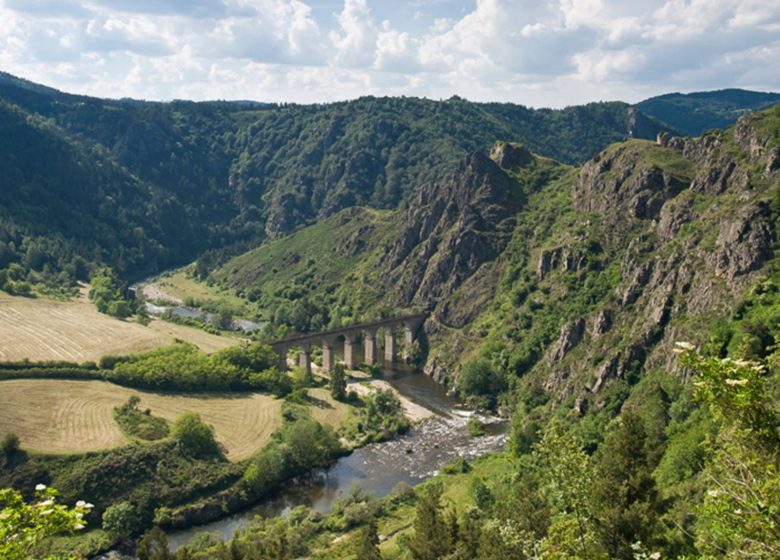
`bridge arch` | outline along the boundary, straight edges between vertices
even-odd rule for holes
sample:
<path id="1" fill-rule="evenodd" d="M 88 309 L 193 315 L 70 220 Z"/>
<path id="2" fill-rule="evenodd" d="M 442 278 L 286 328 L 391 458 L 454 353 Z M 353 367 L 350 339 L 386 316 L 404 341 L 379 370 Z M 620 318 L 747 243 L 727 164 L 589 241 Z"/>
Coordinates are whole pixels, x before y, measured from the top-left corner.
<path id="1" fill-rule="evenodd" d="M 299 364 L 306 369 L 307 374 L 311 374 L 311 346 L 321 345 L 323 366 L 329 372 L 335 364 L 335 347 L 343 337 L 343 354 L 346 367 L 353 370 L 360 361 L 356 353 L 356 347 L 362 338 L 364 345 L 363 362 L 373 366 L 377 361 L 377 336 L 380 330 L 384 331 L 384 358 L 386 362 L 396 362 L 398 358 L 396 332 L 402 328 L 404 333 L 404 348 L 408 350 L 414 342 L 421 326 L 428 317 L 428 313 L 418 313 L 392 318 L 388 318 L 320 332 L 291 336 L 271 343 L 271 347 L 279 356 L 279 366 L 282 371 L 288 370 L 287 357 L 290 348 L 300 347 Z M 404 355 L 403 359 L 408 359 L 408 355 Z"/>

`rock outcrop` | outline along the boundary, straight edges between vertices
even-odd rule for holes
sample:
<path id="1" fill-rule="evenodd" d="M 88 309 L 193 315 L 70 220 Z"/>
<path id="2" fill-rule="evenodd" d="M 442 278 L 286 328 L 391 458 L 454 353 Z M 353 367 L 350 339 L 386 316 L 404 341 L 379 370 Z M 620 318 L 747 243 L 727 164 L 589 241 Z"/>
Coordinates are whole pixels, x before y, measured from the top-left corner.
<path id="1" fill-rule="evenodd" d="M 493 261 L 499 256 L 511 237 L 520 205 L 514 183 L 494 161 L 476 152 L 464 160 L 449 181 L 427 185 L 410 201 L 402 222 L 404 227 L 396 242 L 389 247 L 386 262 L 386 278 L 400 305 L 436 307 L 441 321 L 448 325 L 462 326 L 472 319 L 480 310 L 472 300 L 467 307 L 447 305 L 446 299 L 450 296 L 485 264 Z"/>

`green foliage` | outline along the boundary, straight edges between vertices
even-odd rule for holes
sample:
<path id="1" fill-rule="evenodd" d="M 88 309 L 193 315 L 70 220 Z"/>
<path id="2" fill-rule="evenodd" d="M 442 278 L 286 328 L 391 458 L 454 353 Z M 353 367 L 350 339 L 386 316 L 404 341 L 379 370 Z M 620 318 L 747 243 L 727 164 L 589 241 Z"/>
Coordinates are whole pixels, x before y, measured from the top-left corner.
<path id="1" fill-rule="evenodd" d="M 434 485 L 428 487 L 418 498 L 413 526 L 414 533 L 408 542 L 407 546 L 414 560 L 437 560 L 448 555 L 453 549 L 455 545 L 447 524 L 446 515 L 442 510 L 441 499 L 442 489 Z"/>
<path id="2" fill-rule="evenodd" d="M 95 272 L 91 280 L 92 285 L 89 295 L 90 300 L 94 302 L 99 312 L 120 318 L 124 318 L 132 314 L 134 310 L 133 304 L 126 295 L 126 288 L 120 282 L 113 271 L 107 267 L 103 267 Z"/>
<path id="3" fill-rule="evenodd" d="M 277 362 L 276 356 L 268 346 L 256 343 L 243 347 L 231 347 L 209 355 L 201 351 L 193 345 L 181 343 L 121 358 L 104 358 L 100 364 L 111 369 L 104 374 L 106 379 L 121 384 L 136 387 L 185 391 L 200 390 L 232 390 L 251 389 L 268 391 L 280 396 L 288 394 L 293 388 L 291 378 L 271 365 Z"/>
<path id="4" fill-rule="evenodd" d="M 772 558 L 780 555 L 780 510 L 777 506 L 780 501 L 780 436 L 776 398 L 768 389 L 769 369 L 759 362 L 700 356 L 690 344 L 680 344 L 681 363 L 693 369 L 697 375 L 694 384 L 696 397 L 709 407 L 721 427 L 713 451 L 706 464 L 707 488 L 697 523 L 697 546 L 705 554 L 737 558 Z M 771 357 L 773 366 L 776 354 Z"/>
<path id="5" fill-rule="evenodd" d="M 135 506 L 131 503 L 126 501 L 122 501 L 108 507 L 104 512 L 102 518 L 102 528 L 116 540 L 125 540 L 135 533 L 140 527 L 140 521 Z"/>
<path id="6" fill-rule="evenodd" d="M 243 480 L 252 495 L 260 497 L 278 488 L 280 484 L 293 477 L 314 469 L 329 466 L 335 458 L 344 452 L 334 431 L 329 427 L 318 423 L 307 416 L 302 416 L 288 422 L 274 434 L 272 441 L 249 461 L 243 476 Z"/>
<path id="7" fill-rule="evenodd" d="M 392 437 L 397 434 L 406 432 L 410 427 L 409 421 L 406 417 L 401 401 L 392 389 L 380 389 L 364 397 L 364 405 L 359 411 L 348 419 L 344 427 L 344 435 L 350 439 L 365 443 L 383 441 Z"/>
<path id="8" fill-rule="evenodd" d="M 358 487 L 354 487 L 347 495 L 337 500 L 334 504 L 331 512 L 326 522 L 326 526 L 334 530 L 343 532 L 357 526 L 363 525 L 369 520 L 375 519 L 376 516 L 380 511 L 381 504 L 377 498 Z"/>
<path id="9" fill-rule="evenodd" d="M 71 533 L 83 529 L 85 525 L 84 517 L 93 506 L 81 501 L 71 508 L 57 503 L 58 492 L 39 483 L 36 487 L 34 502 L 26 503 L 20 493 L 10 489 L 0 489 L 0 557 L 4 560 L 27 560 L 31 551 L 43 538 L 62 533 Z M 49 556 L 49 560 L 60 560 L 74 556 Z"/>
<path id="10" fill-rule="evenodd" d="M 136 547 L 136 555 L 139 560 L 173 560 L 174 556 L 170 551 L 166 534 L 158 527 L 154 527 L 146 532 Z"/>
<path id="11" fill-rule="evenodd" d="M 478 437 L 482 436 L 486 434 L 485 426 L 476 416 L 472 416 L 469 420 L 467 424 L 467 430 L 469 434 L 473 437 Z"/>
<path id="12" fill-rule="evenodd" d="M 653 546 L 660 533 L 659 518 L 664 509 L 652 473 L 655 465 L 651 463 L 646 443 L 647 433 L 642 418 L 635 413 L 628 411 L 621 414 L 619 428 L 609 436 L 599 450 L 599 458 L 594 479 L 593 497 L 598 536 L 611 558 L 633 558 L 632 544 L 639 542 L 646 546 Z"/>
<path id="13" fill-rule="evenodd" d="M 377 531 L 376 519 L 372 516 L 364 527 L 359 530 L 357 535 L 354 549 L 356 558 L 363 560 L 383 560 L 378 546 L 379 542 Z"/>
<path id="14" fill-rule="evenodd" d="M 8 459 L 9 459 L 19 451 L 20 447 L 20 442 L 19 437 L 15 434 L 10 432 L 5 434 L 0 442 L 0 453 Z"/>
<path id="15" fill-rule="evenodd" d="M 747 91 L 738 89 L 726 89 L 717 91 L 691 93 L 687 94 L 671 93 L 644 100 L 636 105 L 639 109 L 655 117 L 686 135 L 697 136 L 710 129 L 728 127 L 747 112 L 764 109 L 780 102 L 780 94 Z"/>
<path id="16" fill-rule="evenodd" d="M 477 404 L 484 404 L 491 408 L 495 407 L 497 396 L 507 388 L 506 380 L 499 371 L 498 372 L 486 358 L 478 358 L 461 366 L 458 378 L 458 388 L 464 398 L 473 400 Z"/>
<path id="17" fill-rule="evenodd" d="M 330 378 L 329 383 L 331 396 L 337 400 L 344 400 L 346 396 L 346 384 L 345 369 L 343 364 L 337 362 L 330 373 Z"/>
<path id="18" fill-rule="evenodd" d="M 141 398 L 132 395 L 125 404 L 120 407 L 115 407 L 113 414 L 115 420 L 125 434 L 131 437 L 137 438 L 148 441 L 153 441 L 161 439 L 168 436 L 170 430 L 166 421 L 162 418 L 152 416 L 150 410 L 142 411 L 137 408 Z"/>
<path id="19" fill-rule="evenodd" d="M 200 457 L 216 455 L 220 454 L 220 448 L 215 438 L 213 427 L 202 421 L 199 414 L 192 412 L 186 412 L 177 418 L 172 427 L 171 433 L 174 440 L 184 447 L 187 453 Z"/>

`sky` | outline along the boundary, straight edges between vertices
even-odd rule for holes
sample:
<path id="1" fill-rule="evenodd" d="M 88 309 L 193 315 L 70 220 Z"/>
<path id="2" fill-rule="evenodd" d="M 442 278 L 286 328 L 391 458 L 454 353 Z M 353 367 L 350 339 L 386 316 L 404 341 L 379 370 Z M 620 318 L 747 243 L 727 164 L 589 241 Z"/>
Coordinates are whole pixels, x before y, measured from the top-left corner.
<path id="1" fill-rule="evenodd" d="M 188 99 L 244 99 L 272 102 L 314 103 L 350 99 L 366 95 L 416 96 L 442 100 L 457 95 L 475 101 L 507 101 L 538 107 L 557 107 L 607 99 L 634 102 L 657 94 L 735 87 L 780 92 L 780 0 L 125 0 L 0 0 L 0 70 L 70 92 L 112 98 L 129 97 L 153 100 Z"/>

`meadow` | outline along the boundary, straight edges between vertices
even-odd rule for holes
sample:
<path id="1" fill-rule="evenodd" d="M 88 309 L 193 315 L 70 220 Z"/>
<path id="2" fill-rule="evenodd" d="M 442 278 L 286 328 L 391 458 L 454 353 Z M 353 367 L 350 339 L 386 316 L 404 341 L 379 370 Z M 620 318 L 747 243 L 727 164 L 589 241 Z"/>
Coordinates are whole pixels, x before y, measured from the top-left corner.
<path id="1" fill-rule="evenodd" d="M 0 382 L 0 433 L 13 432 L 18 435 L 24 450 L 35 453 L 81 453 L 116 447 L 129 443 L 113 419 L 113 409 L 127 401 L 130 396 L 137 395 L 141 400 L 139 409 L 151 409 L 152 414 L 172 421 L 186 411 L 194 411 L 215 428 L 216 438 L 224 447 L 228 458 L 233 461 L 245 458 L 267 443 L 271 435 L 281 424 L 280 401 L 268 395 L 256 394 L 225 394 L 183 395 L 161 394 L 135 390 L 100 381 L 34 380 L 9 380 Z"/>
<path id="2" fill-rule="evenodd" d="M 198 329 L 153 319 L 147 327 L 131 321 L 121 320 L 99 313 L 83 295 L 70 301 L 62 301 L 39 298 L 27 298 L 0 293 L 0 361 L 17 361 L 27 359 L 34 361 L 61 360 L 74 362 L 95 361 L 105 354 L 121 355 L 148 350 L 173 343 L 177 339 L 191 342 L 208 353 L 236 344 L 238 339 L 226 335 L 216 336 Z"/>

